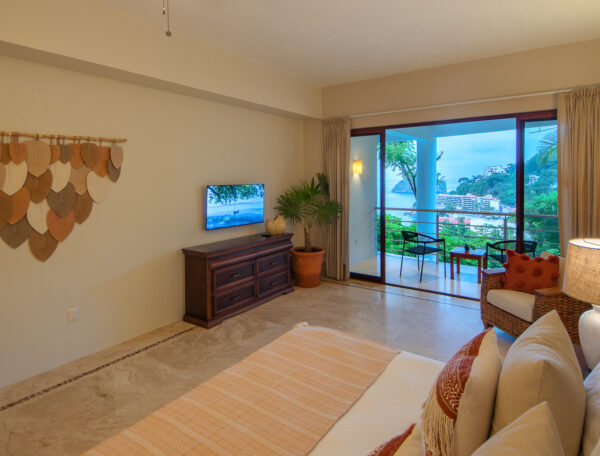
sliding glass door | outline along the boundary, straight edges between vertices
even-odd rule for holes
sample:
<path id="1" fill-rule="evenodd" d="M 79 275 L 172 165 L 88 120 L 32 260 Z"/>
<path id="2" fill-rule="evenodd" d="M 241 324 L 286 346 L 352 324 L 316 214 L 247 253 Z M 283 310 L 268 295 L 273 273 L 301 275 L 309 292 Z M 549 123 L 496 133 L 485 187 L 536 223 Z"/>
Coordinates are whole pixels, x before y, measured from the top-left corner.
<path id="1" fill-rule="evenodd" d="M 507 247 L 522 250 L 529 240 L 537 243 L 536 253 L 546 250 L 559 254 L 557 206 L 556 149 L 556 111 L 543 112 L 354 130 L 351 144 L 350 217 L 349 241 L 351 274 L 355 277 L 366 278 L 391 284 L 474 298 L 479 296 L 478 277 L 475 260 L 464 260 L 460 278 L 450 279 L 449 254 L 453 249 L 468 247 L 472 250 L 485 250 L 488 243 L 514 241 Z M 406 232 L 419 233 L 445 242 L 431 246 L 442 250 L 425 255 L 422 271 L 414 252 L 407 251 Z M 489 267 L 498 267 L 502 263 L 489 256 Z"/>
<path id="2" fill-rule="evenodd" d="M 381 165 L 380 146 L 383 142 L 382 134 L 354 136 L 351 138 L 350 175 L 349 240 L 349 262 L 351 274 L 356 277 L 380 281 L 383 277 L 381 251 L 381 227 L 379 222 L 382 210 L 381 191 L 384 179 L 381 174 Z"/>

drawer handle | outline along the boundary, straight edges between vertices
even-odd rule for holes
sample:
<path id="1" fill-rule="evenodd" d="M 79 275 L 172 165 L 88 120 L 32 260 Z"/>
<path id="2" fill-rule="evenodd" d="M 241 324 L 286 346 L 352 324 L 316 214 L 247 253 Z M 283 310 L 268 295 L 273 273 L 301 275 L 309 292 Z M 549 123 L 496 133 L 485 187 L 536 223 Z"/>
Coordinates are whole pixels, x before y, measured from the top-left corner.
<path id="1" fill-rule="evenodd" d="M 230 300 L 233 301 L 239 298 L 240 296 L 240 294 L 235 294 L 237 295 L 231 296 Z"/>
<path id="2" fill-rule="evenodd" d="M 269 265 L 272 265 L 277 264 L 278 260 L 271 260 L 269 263 Z"/>
<path id="3" fill-rule="evenodd" d="M 230 275 L 230 278 L 236 278 L 240 276 L 242 274 L 238 272 L 236 273 L 234 273 Z"/>
<path id="4" fill-rule="evenodd" d="M 277 280 L 272 282 L 269 284 L 272 286 L 274 286 L 280 282 Z"/>

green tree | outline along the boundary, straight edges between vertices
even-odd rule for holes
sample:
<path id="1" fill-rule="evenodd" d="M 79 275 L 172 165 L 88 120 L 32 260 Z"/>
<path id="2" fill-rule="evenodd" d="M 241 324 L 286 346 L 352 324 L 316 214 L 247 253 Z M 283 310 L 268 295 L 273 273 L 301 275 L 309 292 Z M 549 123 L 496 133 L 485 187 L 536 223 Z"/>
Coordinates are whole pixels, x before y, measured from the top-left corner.
<path id="1" fill-rule="evenodd" d="M 400 172 L 403 177 L 408 183 L 416 199 L 417 196 L 417 184 L 416 180 L 417 168 L 417 154 L 416 141 L 395 141 L 386 143 L 385 152 L 385 166 L 393 171 Z M 443 177 L 438 171 L 437 176 L 437 187 L 442 189 L 447 188 Z M 437 157 L 438 162 L 445 152 L 440 150 Z"/>
<path id="2" fill-rule="evenodd" d="M 225 185 L 211 186 L 208 195 L 208 199 L 211 204 L 228 204 L 240 200 L 244 200 L 259 196 L 264 196 L 264 188 L 262 184 L 257 184 L 255 185 Z"/>

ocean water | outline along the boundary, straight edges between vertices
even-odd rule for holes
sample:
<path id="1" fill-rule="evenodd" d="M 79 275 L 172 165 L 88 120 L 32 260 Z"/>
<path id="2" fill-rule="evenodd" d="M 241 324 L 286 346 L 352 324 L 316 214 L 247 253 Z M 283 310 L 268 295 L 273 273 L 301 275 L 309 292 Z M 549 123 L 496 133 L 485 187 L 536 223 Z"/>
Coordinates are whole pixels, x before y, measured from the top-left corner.
<path id="1" fill-rule="evenodd" d="M 260 223 L 264 221 L 264 202 L 263 198 L 255 198 L 230 204 L 218 205 L 207 205 L 206 229 L 209 230 L 220 228 L 250 224 L 256 223 Z"/>

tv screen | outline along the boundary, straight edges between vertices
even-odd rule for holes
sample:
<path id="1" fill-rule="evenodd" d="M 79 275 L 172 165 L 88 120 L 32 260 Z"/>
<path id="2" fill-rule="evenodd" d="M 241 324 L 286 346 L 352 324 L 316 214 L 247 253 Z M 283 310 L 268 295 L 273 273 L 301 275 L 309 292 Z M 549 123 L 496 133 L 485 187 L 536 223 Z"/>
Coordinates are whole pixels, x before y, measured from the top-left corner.
<path id="1" fill-rule="evenodd" d="M 259 223 L 263 222 L 264 206 L 264 184 L 252 184 L 250 185 L 211 185 L 207 186 L 206 197 L 206 229 L 210 230 L 228 227 Z"/>

